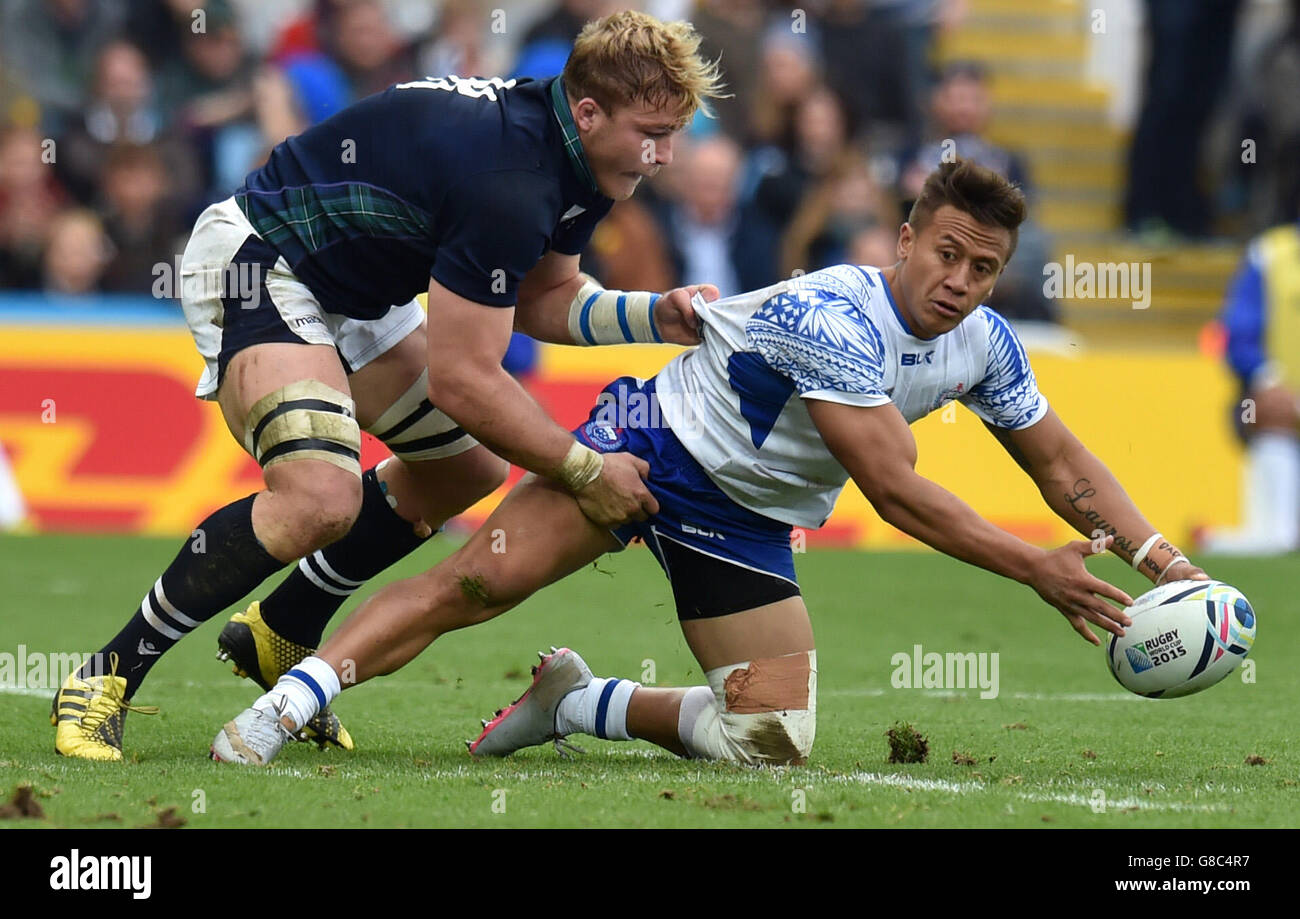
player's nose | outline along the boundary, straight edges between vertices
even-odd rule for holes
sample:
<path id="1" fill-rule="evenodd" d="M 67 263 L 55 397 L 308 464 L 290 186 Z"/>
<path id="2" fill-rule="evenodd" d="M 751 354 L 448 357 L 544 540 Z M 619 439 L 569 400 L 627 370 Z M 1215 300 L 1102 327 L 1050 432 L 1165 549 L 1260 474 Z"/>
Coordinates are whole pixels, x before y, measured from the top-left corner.
<path id="1" fill-rule="evenodd" d="M 655 145 L 655 162 L 659 167 L 670 165 L 673 159 L 673 135 L 668 137 L 656 140 Z"/>

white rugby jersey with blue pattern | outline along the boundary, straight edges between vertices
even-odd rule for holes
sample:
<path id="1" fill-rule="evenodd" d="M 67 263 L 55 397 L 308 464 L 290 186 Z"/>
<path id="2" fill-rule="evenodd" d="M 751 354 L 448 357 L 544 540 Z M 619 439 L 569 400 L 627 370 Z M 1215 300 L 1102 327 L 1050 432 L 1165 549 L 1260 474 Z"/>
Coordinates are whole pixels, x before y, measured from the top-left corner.
<path id="1" fill-rule="evenodd" d="M 868 408 L 893 402 L 909 424 L 957 399 L 992 426 L 1017 430 L 1037 423 L 1048 411 L 1023 348 L 1005 318 L 981 305 L 952 331 L 928 340 L 913 336 L 894 303 L 886 280 L 877 268 L 839 265 L 708 304 L 695 300 L 703 325 L 703 344 L 678 356 L 656 376 L 662 414 L 682 443 L 724 492 L 741 506 L 788 524 L 816 528 L 826 522 L 848 475 L 826 447 L 802 399 L 817 399 Z"/>

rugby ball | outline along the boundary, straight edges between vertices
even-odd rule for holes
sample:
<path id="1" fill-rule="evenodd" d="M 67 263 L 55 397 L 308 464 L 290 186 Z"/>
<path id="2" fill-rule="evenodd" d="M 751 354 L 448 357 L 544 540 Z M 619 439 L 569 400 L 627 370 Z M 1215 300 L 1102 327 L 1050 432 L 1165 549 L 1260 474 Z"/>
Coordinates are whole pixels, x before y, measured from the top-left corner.
<path id="1" fill-rule="evenodd" d="M 1231 585 L 1217 581 L 1181 580 L 1162 585 L 1138 597 L 1127 611 L 1133 622 L 1123 638 L 1113 635 L 1107 647 L 1108 666 L 1118 682 L 1132 692 L 1150 698 L 1168 699 L 1189 695 L 1208 688 L 1230 674 L 1247 656 L 1256 636 L 1256 615 L 1244 595 Z"/>

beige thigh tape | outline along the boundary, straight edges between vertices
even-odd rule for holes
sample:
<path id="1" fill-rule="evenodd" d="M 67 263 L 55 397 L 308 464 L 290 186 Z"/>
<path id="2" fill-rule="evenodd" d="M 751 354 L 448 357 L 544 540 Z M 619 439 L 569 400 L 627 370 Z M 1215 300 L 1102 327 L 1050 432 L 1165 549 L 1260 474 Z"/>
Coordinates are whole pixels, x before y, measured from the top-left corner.
<path id="1" fill-rule="evenodd" d="M 457 425 L 455 421 L 428 402 L 428 372 L 426 368 L 407 390 L 392 403 L 366 430 L 386 444 L 399 459 L 409 462 L 443 459 L 461 454 L 476 446 L 478 442 Z"/>
<path id="2" fill-rule="evenodd" d="M 348 396 L 318 381 L 308 380 L 292 383 L 259 399 L 250 410 L 245 432 L 245 447 L 264 469 L 282 462 L 301 459 L 313 459 L 323 461 L 360 476 L 360 429 L 355 419 L 355 405 Z"/>

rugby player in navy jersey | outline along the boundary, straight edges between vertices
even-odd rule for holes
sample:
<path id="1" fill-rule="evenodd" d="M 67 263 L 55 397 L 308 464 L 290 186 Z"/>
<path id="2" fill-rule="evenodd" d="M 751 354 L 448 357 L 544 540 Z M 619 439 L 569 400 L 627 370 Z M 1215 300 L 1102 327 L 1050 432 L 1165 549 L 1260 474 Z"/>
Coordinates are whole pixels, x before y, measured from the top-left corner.
<path id="1" fill-rule="evenodd" d="M 1089 622 L 1117 635 L 1128 625 L 1129 594 L 1089 573 L 1084 558 L 1108 548 L 1154 582 L 1207 577 L 1147 521 L 1106 466 L 1071 433 L 1040 392 L 1025 352 L 1008 322 L 983 304 L 1012 254 L 1026 207 L 1020 191 L 988 169 L 958 161 L 931 172 L 898 238 L 898 264 L 883 268 L 839 265 L 697 307 L 704 343 L 676 357 L 650 381 L 625 377 L 607 386 L 578 436 L 596 449 L 645 457 L 660 510 L 643 522 L 605 529 L 586 518 L 569 494 L 539 477 L 524 478 L 464 546 L 425 574 L 388 585 L 357 609 L 316 654 L 301 661 L 214 737 L 211 755 L 222 761 L 265 766 L 301 726 L 347 687 L 399 669 L 442 634 L 499 616 L 537 590 L 640 537 L 668 575 L 684 636 L 708 684 L 681 688 L 644 687 L 630 680 L 594 677 L 581 657 L 566 647 L 543 657 L 528 693 L 491 719 L 469 749 L 475 755 L 501 755 L 580 732 L 612 740 L 645 739 L 681 755 L 751 764 L 796 764 L 807 759 L 815 736 L 817 663 L 811 623 L 796 579 L 790 542 L 791 526 L 820 527 L 850 475 L 884 520 L 941 552 L 1030 586 L 1086 640 L 1098 644 Z M 1050 509 L 1087 538 L 1050 550 L 1032 546 L 992 524 L 939 484 L 916 473 L 916 444 L 907 425 L 958 400 L 978 416 L 1032 480 Z M 871 567 L 863 565 L 863 596 L 870 596 Z M 498 533 L 509 552 L 492 551 Z"/>
<path id="2" fill-rule="evenodd" d="M 121 760 L 124 714 L 150 667 L 175 643 L 296 559 L 299 567 L 278 591 L 228 622 L 218 643 L 237 669 L 267 687 L 318 644 L 325 624 L 347 594 L 418 546 L 446 521 L 503 482 L 507 459 L 567 490 L 597 527 L 623 524 L 659 510 L 642 479 L 649 466 L 631 454 L 603 455 L 558 426 L 499 365 L 513 330 L 558 343 L 698 342 L 690 287 L 666 293 L 607 291 L 578 271 L 579 254 L 610 207 L 671 161 L 674 135 L 721 89 L 717 67 L 700 59 L 699 38 L 687 23 L 664 23 L 639 12 L 620 12 L 586 26 L 560 77 L 543 81 L 431 78 L 395 85 L 282 142 L 234 195 L 201 214 L 182 260 L 183 310 L 207 366 L 196 395 L 217 401 L 231 432 L 263 468 L 266 489 L 219 509 L 201 523 L 120 632 L 58 691 L 52 712 L 58 753 L 90 759 Z M 362 428 L 388 444 L 396 458 L 364 473 L 359 462 Z M 315 739 L 350 746 L 350 739 L 327 709 L 306 726 Z M 415 297 L 428 289 L 428 323 Z"/>

